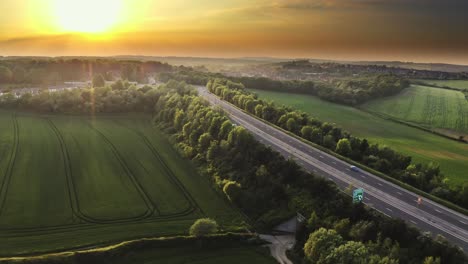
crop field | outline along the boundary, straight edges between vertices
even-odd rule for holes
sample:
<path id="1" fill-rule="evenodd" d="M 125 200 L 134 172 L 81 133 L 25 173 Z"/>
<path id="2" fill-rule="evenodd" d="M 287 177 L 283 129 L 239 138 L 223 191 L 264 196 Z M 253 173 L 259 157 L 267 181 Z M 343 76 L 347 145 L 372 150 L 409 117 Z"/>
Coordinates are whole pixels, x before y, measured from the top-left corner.
<path id="1" fill-rule="evenodd" d="M 332 103 L 318 99 L 317 97 L 307 95 L 291 94 L 258 90 L 252 90 L 262 98 L 272 100 L 279 104 L 288 105 L 308 113 L 323 121 L 337 124 L 344 129 L 359 137 L 366 138 L 371 142 L 385 145 L 405 154 L 413 157 L 413 161 L 420 162 L 435 162 L 441 165 L 441 170 L 449 179 L 449 184 L 456 185 L 467 181 L 468 177 L 466 173 L 468 170 L 468 144 L 461 143 L 415 128 L 387 120 L 373 115 L 355 108 Z"/>
<path id="2" fill-rule="evenodd" d="M 243 247 L 206 249 L 202 249 L 191 247 L 180 248 L 178 247 L 174 248 L 154 249 L 146 250 L 120 259 L 112 263 L 121 264 L 131 264 L 135 263 L 148 264 L 157 264 L 161 263 L 168 264 L 180 264 L 184 263 L 197 264 L 216 264 L 220 263 L 227 264 L 250 263 L 263 264 L 274 264 L 278 262 L 270 256 L 267 248 L 249 247 Z"/>
<path id="3" fill-rule="evenodd" d="M 416 80 L 418 81 L 426 83 L 431 85 L 435 85 L 443 87 L 448 87 L 452 88 L 463 89 L 468 91 L 468 80 L 424 80 L 420 79 L 422 80 Z"/>
<path id="4" fill-rule="evenodd" d="M 414 123 L 425 126 L 429 128 L 442 128 L 452 130 L 464 134 L 468 134 L 468 102 L 463 93 L 457 91 L 414 85 L 395 96 L 374 100 L 362 106 L 364 108 L 371 111 L 390 116 L 397 119 Z"/>
<path id="5" fill-rule="evenodd" d="M 22 113 L 0 112 L 0 245 L 0 255 L 7 255 L 75 248 L 145 236 L 156 236 L 186 234 L 189 227 L 194 220 L 201 217 L 213 217 L 226 230 L 235 229 L 242 225 L 243 219 L 218 192 L 213 189 L 207 179 L 197 174 L 191 164 L 179 156 L 164 136 L 150 124 L 150 117 L 126 116 L 87 117 L 73 116 L 44 116 Z"/>

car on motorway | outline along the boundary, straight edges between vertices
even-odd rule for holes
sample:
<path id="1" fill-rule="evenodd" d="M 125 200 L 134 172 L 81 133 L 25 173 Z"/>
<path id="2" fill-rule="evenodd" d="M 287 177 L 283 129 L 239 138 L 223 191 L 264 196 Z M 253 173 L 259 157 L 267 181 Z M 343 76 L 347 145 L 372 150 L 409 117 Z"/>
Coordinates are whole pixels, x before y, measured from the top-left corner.
<path id="1" fill-rule="evenodd" d="M 350 166 L 350 170 L 357 172 L 359 172 L 359 168 L 355 166 Z"/>

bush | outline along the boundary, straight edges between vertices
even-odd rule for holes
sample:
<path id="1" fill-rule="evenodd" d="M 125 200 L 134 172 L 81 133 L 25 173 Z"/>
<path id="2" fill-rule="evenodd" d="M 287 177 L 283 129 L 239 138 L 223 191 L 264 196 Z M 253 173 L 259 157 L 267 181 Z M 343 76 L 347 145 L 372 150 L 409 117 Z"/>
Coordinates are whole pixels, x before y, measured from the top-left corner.
<path id="1" fill-rule="evenodd" d="M 190 228 L 189 232 L 190 236 L 201 237 L 216 233 L 218 230 L 218 225 L 215 220 L 214 220 L 207 218 L 201 218 L 203 219 L 198 219 Z"/>

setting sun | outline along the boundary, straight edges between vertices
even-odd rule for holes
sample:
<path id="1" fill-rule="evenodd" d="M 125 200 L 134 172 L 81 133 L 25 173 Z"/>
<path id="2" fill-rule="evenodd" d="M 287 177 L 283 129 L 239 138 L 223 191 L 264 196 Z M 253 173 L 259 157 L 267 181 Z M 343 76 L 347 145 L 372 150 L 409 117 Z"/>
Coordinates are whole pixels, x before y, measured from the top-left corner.
<path id="1" fill-rule="evenodd" d="M 106 31 L 116 24 L 118 20 L 122 6 L 122 1 L 118 0 L 101 0 L 97 1 L 91 0 L 83 0 L 79 1 L 73 0 L 57 0 L 55 3 L 55 10 L 58 26 L 65 31 L 91 33 L 97 33 Z"/>

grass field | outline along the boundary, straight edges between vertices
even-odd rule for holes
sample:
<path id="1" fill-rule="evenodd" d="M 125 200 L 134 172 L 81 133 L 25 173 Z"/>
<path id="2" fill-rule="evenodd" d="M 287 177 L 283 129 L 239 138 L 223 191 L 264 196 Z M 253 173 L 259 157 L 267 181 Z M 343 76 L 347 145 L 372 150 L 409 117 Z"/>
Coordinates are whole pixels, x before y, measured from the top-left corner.
<path id="1" fill-rule="evenodd" d="M 187 263 L 194 264 L 216 264 L 220 263 L 227 264 L 250 263 L 263 264 L 274 264 L 278 262 L 269 255 L 268 249 L 255 247 L 222 248 L 200 250 L 200 249 L 192 247 L 187 247 L 185 248 L 166 248 L 157 250 L 153 249 L 139 252 L 122 258 L 114 263 L 119 264 L 141 263 L 142 264 L 157 264 L 161 263 L 168 264 L 183 264 Z"/>
<path id="2" fill-rule="evenodd" d="M 462 89 L 468 90 L 468 80 L 415 80 L 418 81 L 423 82 L 431 85 L 435 85 L 439 86 L 444 87 L 444 86 L 453 88 Z"/>
<path id="3" fill-rule="evenodd" d="M 134 115 L 97 117 L 93 118 L 74 116 L 44 116 L 22 113 L 0 112 L 0 245 L 0 255 L 10 255 L 81 247 L 139 237 L 185 234 L 195 219 L 208 216 L 214 218 L 225 230 L 233 230 L 242 225 L 243 219 L 220 194 L 210 187 L 208 180 L 197 174 L 191 163 L 181 158 L 162 134 L 149 123 L 150 118 Z"/>
<path id="4" fill-rule="evenodd" d="M 430 87 L 413 85 L 397 95 L 371 101 L 362 106 L 365 109 L 382 114 L 387 115 L 400 120 L 415 123 L 430 128 L 440 128 L 452 130 L 464 134 L 468 134 L 468 100 L 466 100 L 463 93 L 456 91 Z"/>
<path id="5" fill-rule="evenodd" d="M 332 103 L 324 101 L 312 96 L 295 94 L 288 94 L 257 90 L 253 90 L 262 98 L 272 100 L 279 104 L 288 105 L 308 113 L 316 117 L 321 120 L 334 123 L 355 135 L 359 137 L 366 138 L 372 142 L 388 146 L 405 154 L 412 156 L 414 161 L 419 162 L 435 162 L 440 164 L 442 172 L 449 177 L 449 183 L 455 185 L 465 182 L 468 178 L 468 144 L 464 144 L 414 128 L 383 119 L 355 108 Z"/>
<path id="6" fill-rule="evenodd" d="M 195 241 L 191 244 L 175 245 L 169 241 L 166 245 L 152 246 L 143 245 L 139 247 L 131 248 L 114 252 L 104 252 L 85 255 L 82 251 L 77 253 L 82 257 L 74 257 L 67 253 L 60 255 L 49 255 L 32 257 L 28 257 L 21 259 L 0 259 L 0 263 L 21 263 L 25 264 L 30 263 L 95 263 L 132 264 L 136 263 L 141 264 L 184 264 L 188 263 L 193 264 L 214 264 L 223 263 L 230 264 L 245 263 L 268 264 L 273 264 L 278 262 L 270 255 L 269 248 L 257 245 L 248 245 L 236 242 L 226 242 L 219 244 L 206 246 L 200 246 L 200 241 Z"/>

